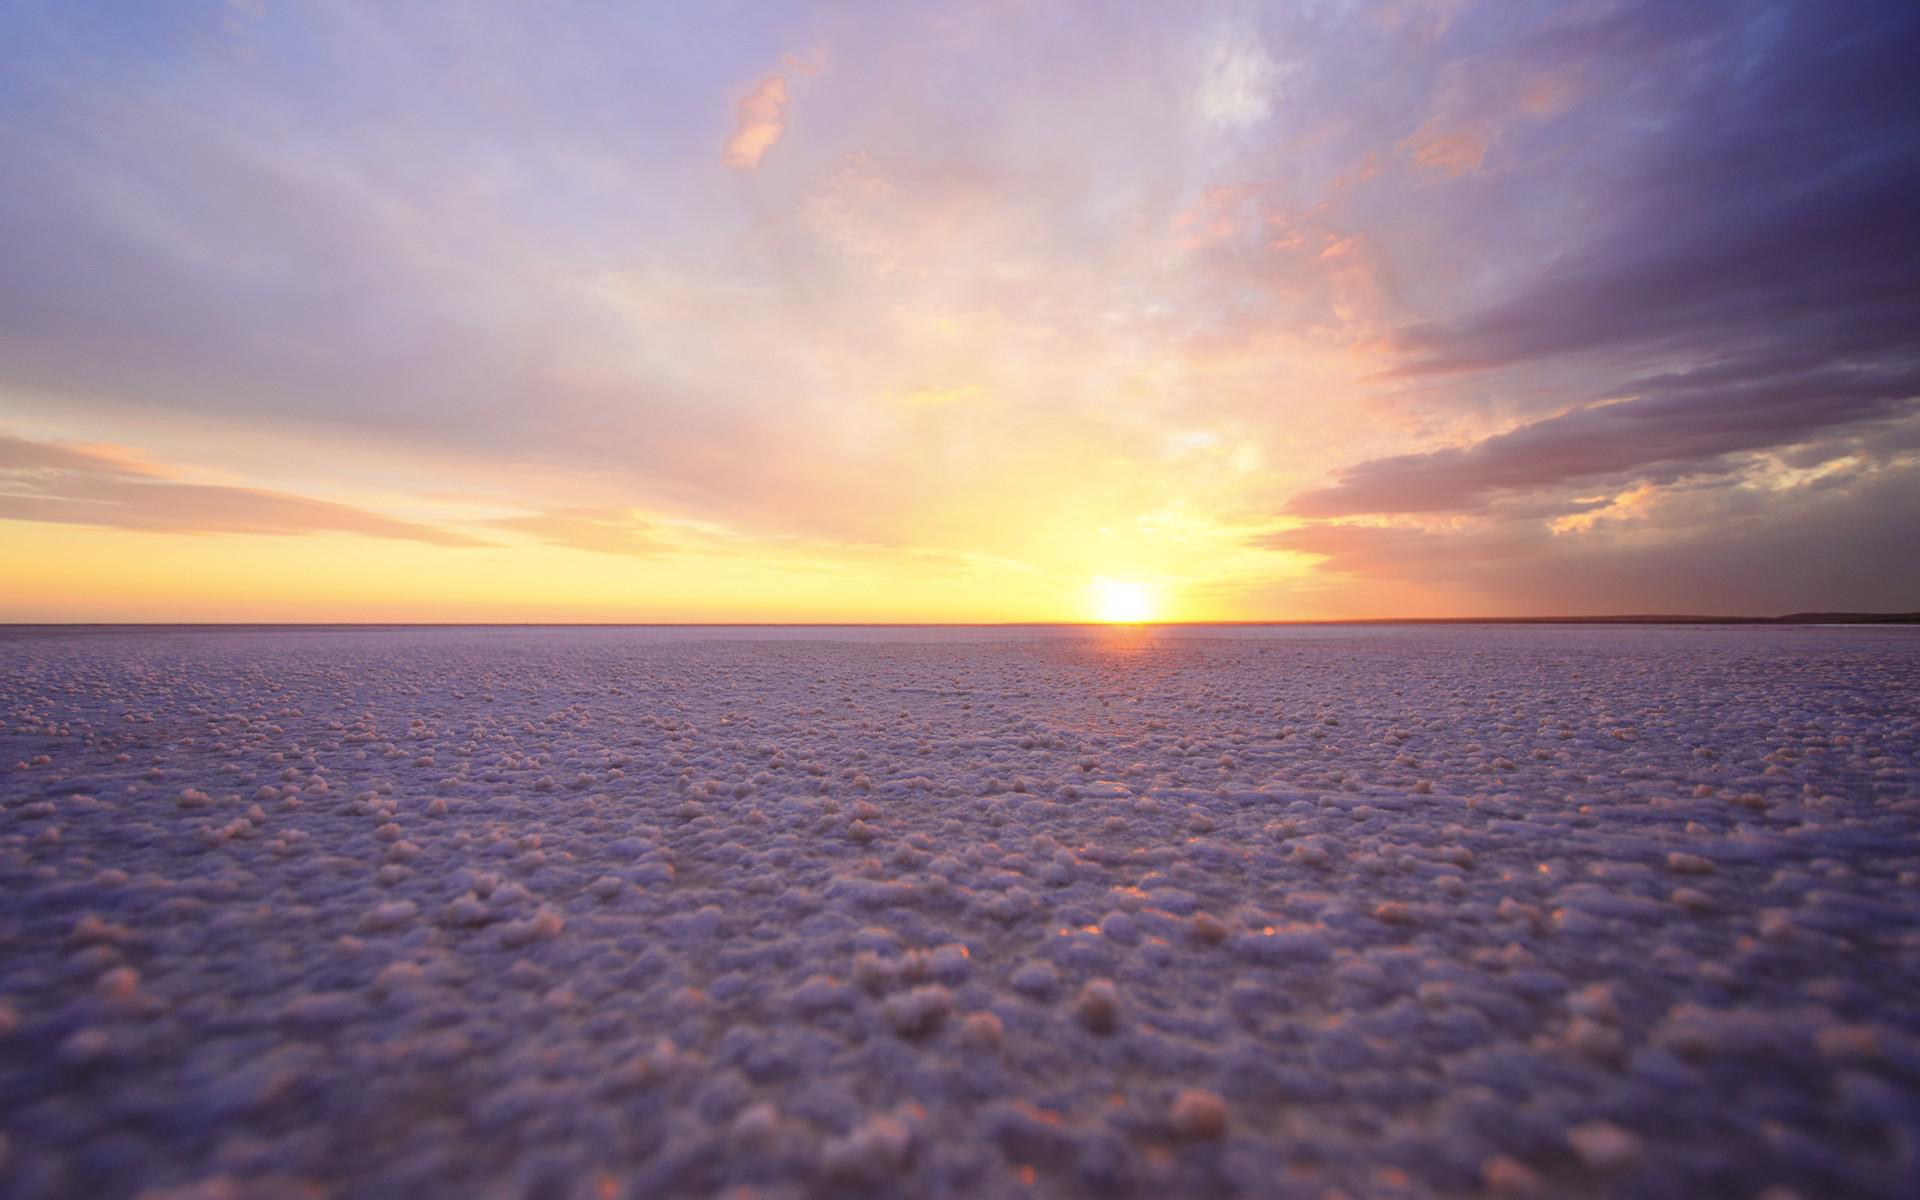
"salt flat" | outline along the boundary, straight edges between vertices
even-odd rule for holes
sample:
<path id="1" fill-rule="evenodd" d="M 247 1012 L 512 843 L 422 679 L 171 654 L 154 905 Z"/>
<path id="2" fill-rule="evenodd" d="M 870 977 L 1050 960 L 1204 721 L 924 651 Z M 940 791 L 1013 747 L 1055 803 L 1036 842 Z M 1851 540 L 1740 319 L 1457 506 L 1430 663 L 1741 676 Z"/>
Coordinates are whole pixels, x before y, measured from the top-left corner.
<path id="1" fill-rule="evenodd" d="M 542 1197 L 1715 1195 L 1912 1196 L 1920 1182 L 1920 632 L 1862 628 L 1383 627 L 1261 630 L 465 630 L 116 632 L 0 640 L 0 1184 L 6 1196 Z"/>

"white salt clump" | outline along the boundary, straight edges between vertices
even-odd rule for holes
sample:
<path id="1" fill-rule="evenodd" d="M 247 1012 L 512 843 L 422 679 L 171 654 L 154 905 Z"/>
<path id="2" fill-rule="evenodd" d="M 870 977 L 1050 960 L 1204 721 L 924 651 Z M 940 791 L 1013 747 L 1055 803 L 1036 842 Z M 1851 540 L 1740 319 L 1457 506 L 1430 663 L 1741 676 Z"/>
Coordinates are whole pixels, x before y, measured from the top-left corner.
<path id="1" fill-rule="evenodd" d="M 1227 925 L 1211 913 L 1202 911 L 1194 913 L 1189 922 L 1189 931 L 1194 939 L 1207 944 L 1219 944 L 1227 938 L 1229 931 Z"/>
<path id="2" fill-rule="evenodd" d="M 1124 912 L 1114 911 L 1102 918 L 1099 925 L 1102 934 L 1110 940 L 1123 945 L 1135 945 L 1140 939 L 1139 926 L 1132 916 Z"/>
<path id="3" fill-rule="evenodd" d="M 1383 901 L 1374 908 L 1374 917 L 1383 923 L 1400 925 L 1413 924 L 1417 919 L 1416 913 L 1410 905 L 1400 901 Z"/>
<path id="4" fill-rule="evenodd" d="M 1578 1015 L 1599 1021 L 1618 1022 L 1620 1014 L 1612 989 L 1606 984 L 1596 983 L 1572 994 L 1568 1000 L 1568 1009 Z"/>
<path id="5" fill-rule="evenodd" d="M 1870 1064 L 1879 1060 L 1883 1052 L 1878 1032 L 1870 1026 L 1837 1024 L 1823 1027 L 1815 1033 L 1815 1044 L 1823 1056 L 1835 1061 L 1854 1064 Z"/>
<path id="6" fill-rule="evenodd" d="M 912 1149 L 912 1130 L 901 1118 L 889 1115 L 871 1118 L 842 1137 L 829 1139 L 821 1150 L 821 1170 L 831 1181 L 875 1184 L 894 1178 L 906 1165 Z"/>
<path id="7" fill-rule="evenodd" d="M 177 798 L 177 806 L 183 809 L 194 809 L 212 806 L 214 801 L 206 792 L 193 788 L 186 788 L 181 791 Z"/>
<path id="8" fill-rule="evenodd" d="M 1042 961 L 1033 961 L 1023 965 L 1014 972 L 1009 982 L 1015 990 L 1031 997 L 1042 999 L 1052 997 L 1058 990 L 1060 981 L 1057 970 L 1050 964 Z"/>
<path id="9" fill-rule="evenodd" d="M 1224 1100 L 1216 1093 L 1203 1089 L 1187 1088 L 1180 1091 L 1173 1102 L 1169 1115 L 1171 1128 L 1177 1136 L 1192 1140 L 1212 1140 L 1224 1135 L 1227 1125 L 1227 1110 Z"/>
<path id="10" fill-rule="evenodd" d="M 1544 1182 L 1538 1174 L 1516 1159 L 1503 1154 L 1490 1157 L 1481 1166 L 1481 1177 L 1489 1192 L 1497 1196 L 1533 1197 L 1544 1194 Z"/>
<path id="11" fill-rule="evenodd" d="M 968 1015 L 962 1023 L 960 1032 L 963 1043 L 975 1049 L 993 1049 L 1000 1046 L 1004 1036 L 1004 1026 L 999 1017 L 991 1012 L 979 1011 Z"/>
<path id="12" fill-rule="evenodd" d="M 501 926 L 499 937 L 502 944 L 508 947 L 517 947 L 539 940 L 549 940 L 557 936 L 564 930 L 565 917 L 555 909 L 542 908 L 529 919 L 509 922 Z"/>
<path id="13" fill-rule="evenodd" d="M 68 963 L 79 972 L 105 971 L 120 961 L 120 952 L 117 946 L 110 944 L 94 944 L 77 951 L 68 957 Z"/>
<path id="14" fill-rule="evenodd" d="M 931 963 L 929 954 L 922 950 L 910 950 L 901 956 L 898 963 L 900 979 L 906 983 L 913 984 L 924 982 L 931 978 Z"/>
<path id="15" fill-rule="evenodd" d="M 970 969 L 970 951 L 967 946 L 956 943 L 948 943 L 934 948 L 927 956 L 927 972 L 932 978 L 948 984 L 957 984 L 966 978 Z"/>
<path id="16" fill-rule="evenodd" d="M 1717 906 L 1710 895 L 1694 888 L 1681 887 L 1673 891 L 1670 897 L 1671 902 L 1691 912 L 1702 913 L 1711 911 Z"/>
<path id="17" fill-rule="evenodd" d="M 898 973 L 898 967 L 893 961 L 870 951 L 863 951 L 855 956 L 852 965 L 852 975 L 855 982 L 870 993 L 878 994 L 894 986 Z"/>
<path id="18" fill-rule="evenodd" d="M 1117 1027 L 1120 1014 L 1120 1000 L 1118 991 L 1112 981 L 1107 979 L 1095 979 L 1088 982 L 1077 996 L 1073 1006 L 1074 1016 L 1088 1029 L 1097 1033 L 1110 1033 Z"/>
<path id="19" fill-rule="evenodd" d="M 392 930 L 410 922 L 418 911 L 416 903 L 408 900 L 394 900 L 377 905 L 362 915 L 358 926 L 364 931 L 373 932 Z"/>
<path id="20" fill-rule="evenodd" d="M 882 1006 L 883 1015 L 895 1032 L 905 1037 L 920 1037 L 931 1033 L 943 1023 L 952 1006 L 952 994 L 947 987 L 936 984 L 928 984 L 889 997 Z"/>
<path id="21" fill-rule="evenodd" d="M 415 962 L 399 961 L 388 964 L 376 975 L 373 985 L 376 992 L 385 993 L 417 986 L 424 982 L 426 973 L 424 968 Z"/>
<path id="22" fill-rule="evenodd" d="M 782 1124 L 778 1110 L 769 1102 L 759 1101 L 748 1105 L 736 1115 L 730 1126 L 729 1135 L 734 1143 L 750 1149 L 764 1150 L 772 1148 L 778 1140 Z"/>
<path id="23" fill-rule="evenodd" d="M 69 941 L 78 944 L 104 943 L 113 944 L 125 944 L 133 940 L 132 932 L 128 927 L 107 921 L 95 914 L 90 913 L 82 916 L 75 924 L 69 934 Z"/>
<path id="24" fill-rule="evenodd" d="M 97 981 L 96 986 L 102 995 L 114 1000 L 124 1000 L 132 998 L 138 993 L 140 984 L 140 974 L 135 968 L 128 966 L 121 966 L 110 970 L 101 975 Z"/>
<path id="25" fill-rule="evenodd" d="M 1568 1144 L 1585 1165 L 1595 1170 L 1609 1172 L 1623 1170 L 1635 1165 L 1641 1157 L 1641 1143 L 1637 1137 L 1619 1126 L 1603 1120 L 1596 1120 L 1575 1126 L 1567 1132 Z"/>
<path id="26" fill-rule="evenodd" d="M 1546 922 L 1545 915 L 1538 906 L 1523 903 L 1510 896 L 1502 898 L 1496 907 L 1496 916 L 1502 920 L 1527 923 L 1537 929 L 1543 928 Z"/>
<path id="27" fill-rule="evenodd" d="M 470 891 L 465 895 L 451 902 L 444 911 L 443 920 L 449 924 L 465 926 L 475 926 L 483 924 L 490 920 L 493 914 L 487 903 Z"/>
<path id="28" fill-rule="evenodd" d="M 94 1028 L 83 1028 L 73 1033 L 61 1042 L 57 1050 L 60 1059 L 71 1064 L 88 1064 L 106 1058 L 111 1049 L 111 1040 L 105 1031 Z"/>
<path id="29" fill-rule="evenodd" d="M 1710 860 L 1698 855 L 1680 852 L 1668 853 L 1667 860 L 1668 869 L 1679 874 L 1708 874 L 1714 870 L 1713 864 Z"/>
<path id="30" fill-rule="evenodd" d="M 587 887 L 590 894 L 601 900 L 609 900 L 621 894 L 627 886 L 625 881 L 614 875 L 602 875 Z"/>
<path id="31" fill-rule="evenodd" d="M 285 1006 L 283 1014 L 288 1021 L 300 1024 L 317 1025 L 334 1024 L 349 1020 L 361 1014 L 363 1010 L 360 998 L 348 992 L 312 992 L 298 995 Z"/>
<path id="32" fill-rule="evenodd" d="M 788 1003 L 801 1014 L 811 1015 L 846 1006 L 851 1001 L 847 989 L 831 976 L 817 974 L 809 977 L 788 993 Z"/>
<path id="33" fill-rule="evenodd" d="M 1563 1035 L 1564 1044 L 1573 1051 L 1600 1062 L 1614 1062 L 1625 1053 L 1624 1041 L 1619 1031 L 1610 1026 L 1585 1016 L 1577 1016 L 1569 1023 Z"/>

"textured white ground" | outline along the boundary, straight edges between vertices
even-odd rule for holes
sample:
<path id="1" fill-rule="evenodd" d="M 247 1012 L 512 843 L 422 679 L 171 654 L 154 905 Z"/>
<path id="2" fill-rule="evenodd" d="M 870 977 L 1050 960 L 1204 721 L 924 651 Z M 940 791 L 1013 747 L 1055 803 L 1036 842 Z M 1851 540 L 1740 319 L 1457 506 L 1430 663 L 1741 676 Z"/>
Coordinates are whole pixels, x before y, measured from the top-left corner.
<path id="1" fill-rule="evenodd" d="M 87 634 L 0 639 L 0 1188 L 11 1196 L 675 1197 L 740 1196 L 1914 1196 L 1920 1181 L 1920 630 L 1588 627 L 1055 632 L 522 630 Z"/>

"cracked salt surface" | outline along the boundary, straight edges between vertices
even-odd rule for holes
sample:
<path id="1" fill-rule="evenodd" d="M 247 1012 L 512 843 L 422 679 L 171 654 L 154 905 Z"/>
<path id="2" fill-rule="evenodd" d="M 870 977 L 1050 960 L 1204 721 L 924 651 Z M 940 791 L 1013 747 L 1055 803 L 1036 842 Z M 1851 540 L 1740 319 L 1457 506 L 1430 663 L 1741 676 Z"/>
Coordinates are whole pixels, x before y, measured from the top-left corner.
<path id="1" fill-rule="evenodd" d="M 1408 628 L 1256 630 L 425 630 L 107 633 L 0 640 L 0 1193 L 11 1197 L 1404 1196 L 1917 1196 L 1920 1183 L 1920 635 L 1872 628 Z"/>

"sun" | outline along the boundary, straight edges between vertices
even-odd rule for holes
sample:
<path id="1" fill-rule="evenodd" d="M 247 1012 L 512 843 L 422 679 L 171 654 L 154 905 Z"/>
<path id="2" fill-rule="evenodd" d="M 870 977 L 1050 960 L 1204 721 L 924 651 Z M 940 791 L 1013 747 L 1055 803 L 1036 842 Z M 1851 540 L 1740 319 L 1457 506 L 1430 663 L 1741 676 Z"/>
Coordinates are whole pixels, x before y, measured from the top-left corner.
<path id="1" fill-rule="evenodd" d="M 1151 621 L 1155 617 L 1157 605 L 1153 588 L 1141 582 L 1104 578 L 1097 578 L 1090 587 L 1092 613 L 1097 622 L 1113 624 L 1136 624 Z"/>

